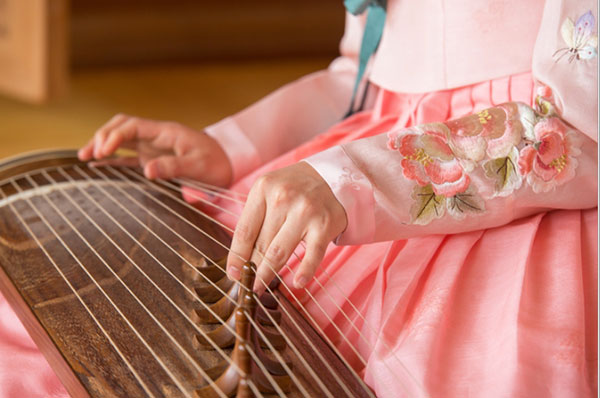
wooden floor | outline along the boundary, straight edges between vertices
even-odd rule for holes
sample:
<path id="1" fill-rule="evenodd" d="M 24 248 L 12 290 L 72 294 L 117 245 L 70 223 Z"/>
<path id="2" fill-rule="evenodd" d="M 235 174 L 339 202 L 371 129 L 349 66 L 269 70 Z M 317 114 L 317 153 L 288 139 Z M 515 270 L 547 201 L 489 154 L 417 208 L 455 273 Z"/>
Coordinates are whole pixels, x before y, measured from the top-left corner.
<path id="1" fill-rule="evenodd" d="M 219 64 L 184 65 L 172 65 L 76 71 L 72 78 L 70 96 L 51 105 L 30 105 L 0 96 L 0 158 L 38 149 L 53 148 L 76 148 L 86 142 L 93 132 L 114 114 L 120 112 L 156 119 L 175 120 L 196 128 L 201 128 L 241 109 L 284 84 L 306 74 L 326 67 L 329 59 L 307 59 Z"/>

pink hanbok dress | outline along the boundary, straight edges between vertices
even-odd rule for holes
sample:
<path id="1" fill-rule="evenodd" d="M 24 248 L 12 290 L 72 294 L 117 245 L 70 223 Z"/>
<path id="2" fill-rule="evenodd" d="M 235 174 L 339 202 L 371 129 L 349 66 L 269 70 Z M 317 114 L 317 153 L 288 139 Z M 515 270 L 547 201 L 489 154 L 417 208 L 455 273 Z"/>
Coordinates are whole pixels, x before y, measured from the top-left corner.
<path id="1" fill-rule="evenodd" d="M 243 111 L 206 129 L 225 149 L 234 166 L 235 182 L 230 189 L 246 194 L 259 175 L 304 160 L 320 173 L 346 211 L 349 227 L 329 246 L 325 259 L 307 290 L 292 291 L 318 325 L 379 397 L 591 397 L 597 394 L 597 51 L 596 3 L 592 1 L 458 1 L 389 1 L 383 38 L 367 72 L 369 84 L 365 109 L 342 121 L 352 89 L 365 18 L 348 15 L 341 56 L 328 68 L 287 85 Z M 0 301 L 0 398 L 23 396 L 62 396 L 66 394 L 4 301 Z M 292 258 L 282 275 L 289 284 L 299 260 Z M 232 213 L 241 213 L 241 204 L 214 199 Z M 228 212 L 216 216 L 233 227 L 236 220 Z M 196 192 L 189 190 L 186 199 L 195 201 Z"/>

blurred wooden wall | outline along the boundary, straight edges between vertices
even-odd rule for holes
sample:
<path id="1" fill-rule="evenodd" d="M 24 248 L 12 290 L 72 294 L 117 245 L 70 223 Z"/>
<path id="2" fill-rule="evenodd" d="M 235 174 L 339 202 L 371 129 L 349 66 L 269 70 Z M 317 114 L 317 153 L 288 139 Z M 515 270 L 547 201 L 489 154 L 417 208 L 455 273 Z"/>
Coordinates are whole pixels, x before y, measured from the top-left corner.
<path id="1" fill-rule="evenodd" d="M 214 1 L 202 0 L 71 0 L 71 63 L 75 67 L 161 62 L 211 60 L 236 60 L 261 57 L 296 57 L 335 56 L 343 30 L 344 10 L 342 0 L 229 0 Z"/>
<path id="2" fill-rule="evenodd" d="M 38 103 L 63 95 L 66 91 L 68 83 L 68 31 L 69 19 L 68 0 L 0 0 L 0 93 L 5 93 L 26 101 Z"/>
<path id="3" fill-rule="evenodd" d="M 338 44 L 343 32 L 344 14 L 342 0 L 108 0 L 0 0 L 0 92 L 31 102 L 45 102 L 66 94 L 70 71 L 75 68 L 209 61 L 235 61 L 281 57 L 334 57 L 338 52 Z"/>

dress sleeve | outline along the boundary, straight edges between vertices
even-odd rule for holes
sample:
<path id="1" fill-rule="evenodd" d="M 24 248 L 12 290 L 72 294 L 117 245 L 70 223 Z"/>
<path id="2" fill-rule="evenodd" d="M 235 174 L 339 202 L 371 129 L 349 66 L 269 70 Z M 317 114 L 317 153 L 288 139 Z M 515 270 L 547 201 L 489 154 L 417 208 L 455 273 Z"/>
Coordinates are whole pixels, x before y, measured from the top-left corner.
<path id="1" fill-rule="evenodd" d="M 539 95 L 549 103 L 553 103 L 562 118 L 588 136 L 597 142 L 598 126 L 598 97 L 597 10 L 597 2 L 589 0 L 547 0 L 534 51 L 533 58 L 532 72 L 540 86 Z"/>
<path id="2" fill-rule="evenodd" d="M 421 235 L 455 233 L 503 225 L 515 219 L 546 210 L 591 208 L 597 206 L 598 167 L 597 160 L 598 101 L 596 3 L 590 0 L 547 0 L 534 52 L 532 70 L 539 87 L 534 109 L 523 103 L 506 103 L 460 119 L 447 122 L 421 125 L 410 128 L 395 128 L 387 133 L 335 147 L 306 159 L 328 183 L 348 216 L 348 227 L 337 239 L 338 244 L 362 244 L 376 241 L 402 239 Z"/>
<path id="3" fill-rule="evenodd" d="M 240 112 L 206 128 L 206 132 L 218 141 L 231 161 L 235 181 L 264 163 L 312 138 L 340 120 L 348 108 L 357 69 L 357 56 L 364 26 L 364 17 L 356 17 L 347 13 L 345 32 L 340 45 L 341 55 L 325 70 L 316 72 L 284 86 Z"/>
<path id="4" fill-rule="evenodd" d="M 347 213 L 348 227 L 337 239 L 337 244 L 362 244 L 376 241 L 401 239 L 423 235 L 456 233 L 504 225 L 512 220 L 546 210 L 590 208 L 597 206 L 597 146 L 593 140 L 571 126 L 554 113 L 541 113 L 522 103 L 513 102 L 500 105 L 463 118 L 442 123 L 425 124 L 409 128 L 394 128 L 387 133 L 335 147 L 305 159 L 328 183 Z"/>

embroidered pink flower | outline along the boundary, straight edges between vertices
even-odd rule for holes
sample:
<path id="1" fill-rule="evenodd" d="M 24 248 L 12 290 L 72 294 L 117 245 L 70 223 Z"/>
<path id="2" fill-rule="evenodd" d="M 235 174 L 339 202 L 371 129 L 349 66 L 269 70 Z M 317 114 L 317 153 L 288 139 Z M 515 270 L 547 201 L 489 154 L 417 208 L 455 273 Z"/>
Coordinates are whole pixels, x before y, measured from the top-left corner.
<path id="1" fill-rule="evenodd" d="M 421 186 L 431 185 L 435 194 L 450 197 L 467 190 L 470 180 L 458 159 L 457 159 L 448 145 L 446 127 L 442 124 L 429 124 L 396 133 L 390 133 L 390 140 L 387 145 L 392 149 L 398 150 L 403 157 L 401 164 L 405 177 L 416 181 Z"/>
<path id="2" fill-rule="evenodd" d="M 554 103 L 555 103 L 553 94 L 552 89 L 548 86 L 544 85 L 540 83 L 535 83 L 537 84 L 536 91 L 537 94 L 534 102 L 535 104 L 536 111 L 539 115 L 547 117 L 554 116 L 557 114 Z"/>
<path id="3" fill-rule="evenodd" d="M 536 82 L 536 86 L 535 89 L 537 96 L 539 96 L 545 98 L 551 98 L 553 95 L 552 89 L 549 86 Z"/>
<path id="4" fill-rule="evenodd" d="M 523 148 L 520 153 L 519 166 L 520 173 L 527 176 L 527 180 L 535 193 L 547 192 L 564 183 L 574 177 L 577 164 L 575 157 L 580 154 L 580 143 L 576 134 L 557 117 L 552 117 L 538 121 L 534 128 L 533 143 Z"/>
<path id="5" fill-rule="evenodd" d="M 529 118 L 533 120 L 533 112 L 525 112 L 528 108 L 516 103 L 507 103 L 453 121 L 445 122 L 450 131 L 449 144 L 456 156 L 465 160 L 475 163 L 482 161 L 486 156 L 490 159 L 502 158 L 509 155 L 513 147 L 519 144 L 523 136 L 524 124 L 520 118 Z M 470 170 L 475 165 L 471 164 L 466 166 Z"/>

